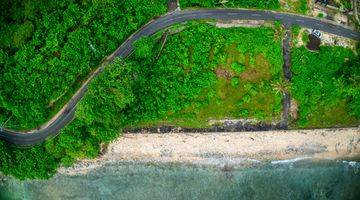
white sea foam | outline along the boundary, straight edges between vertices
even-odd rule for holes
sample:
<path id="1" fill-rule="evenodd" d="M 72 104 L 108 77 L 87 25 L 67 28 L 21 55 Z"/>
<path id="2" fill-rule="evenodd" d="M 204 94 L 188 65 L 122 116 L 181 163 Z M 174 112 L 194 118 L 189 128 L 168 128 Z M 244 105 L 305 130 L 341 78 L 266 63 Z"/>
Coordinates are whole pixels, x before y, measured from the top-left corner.
<path id="1" fill-rule="evenodd" d="M 348 165 L 352 167 L 358 167 L 359 166 L 360 168 L 360 163 L 355 161 L 342 161 L 343 163 Z"/>
<path id="2" fill-rule="evenodd" d="M 281 160 L 271 161 L 271 164 L 288 164 L 295 163 L 295 162 L 307 159 L 311 159 L 311 157 L 299 157 L 297 158 L 285 160 Z"/>

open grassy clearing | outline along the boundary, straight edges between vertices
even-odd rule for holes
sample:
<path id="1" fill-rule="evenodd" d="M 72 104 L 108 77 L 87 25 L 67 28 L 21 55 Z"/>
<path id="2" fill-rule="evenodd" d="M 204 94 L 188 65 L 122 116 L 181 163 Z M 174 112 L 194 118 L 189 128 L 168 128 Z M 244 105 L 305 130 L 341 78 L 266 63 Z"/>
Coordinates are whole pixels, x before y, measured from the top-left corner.
<path id="1" fill-rule="evenodd" d="M 359 84 L 360 70 L 360 61 L 358 56 L 352 51 L 341 47 L 321 46 L 320 52 L 310 52 L 304 47 L 294 48 L 292 54 L 292 67 L 293 75 L 291 93 L 299 105 L 299 118 L 294 121 L 292 126 L 296 127 L 305 128 L 339 127 L 360 125 L 360 88 Z"/>
<path id="2" fill-rule="evenodd" d="M 281 109 L 281 95 L 273 88 L 282 81 L 281 70 L 282 62 L 280 37 L 281 31 L 263 27 L 259 28 L 238 28 L 220 29 L 204 24 L 195 24 L 175 35 L 170 36 L 163 50 L 159 59 L 152 63 L 152 68 L 157 69 L 167 67 L 163 72 L 169 77 L 177 77 L 177 80 L 162 79 L 161 75 L 155 77 L 161 84 L 162 89 L 169 87 L 169 92 L 165 93 L 161 101 L 169 102 L 167 106 L 158 108 L 165 114 L 154 118 L 146 112 L 146 108 L 140 120 L 130 125 L 130 127 L 164 125 L 175 125 L 194 128 L 209 126 L 208 121 L 212 119 L 237 118 L 252 118 L 260 121 L 271 122 L 279 120 Z M 147 61 L 133 59 L 134 65 L 141 65 Z M 171 84 L 176 84 L 179 90 L 171 88 Z M 191 96 L 183 95 L 189 91 L 193 92 Z M 152 84 L 152 89 L 160 87 Z M 146 90 L 146 85 L 140 90 Z M 145 104 L 140 101 L 138 105 Z M 148 92 L 142 91 L 141 94 Z"/>

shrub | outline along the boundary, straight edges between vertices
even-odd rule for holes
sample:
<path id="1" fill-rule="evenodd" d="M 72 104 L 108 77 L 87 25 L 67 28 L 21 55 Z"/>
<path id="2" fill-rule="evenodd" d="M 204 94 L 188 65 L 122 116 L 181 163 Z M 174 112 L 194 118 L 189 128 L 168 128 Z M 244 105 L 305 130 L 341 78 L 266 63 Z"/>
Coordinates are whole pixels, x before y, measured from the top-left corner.
<path id="1" fill-rule="evenodd" d="M 235 0 L 229 1 L 209 0 L 180 0 L 180 4 L 182 8 L 189 7 L 214 7 L 218 6 L 235 7 L 251 8 L 270 9 L 276 9 L 280 8 L 280 5 L 278 0 L 264 0 L 260 1 L 256 0 Z"/>

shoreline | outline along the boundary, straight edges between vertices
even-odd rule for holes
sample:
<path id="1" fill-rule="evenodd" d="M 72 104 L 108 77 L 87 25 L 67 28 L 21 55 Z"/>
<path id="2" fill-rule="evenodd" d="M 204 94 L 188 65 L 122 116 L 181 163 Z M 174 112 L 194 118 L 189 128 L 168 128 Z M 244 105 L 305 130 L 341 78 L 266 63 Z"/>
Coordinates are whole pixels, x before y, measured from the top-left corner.
<path id="1" fill-rule="evenodd" d="M 92 170 L 95 170 L 107 164 L 115 163 L 148 164 L 155 164 L 201 166 L 208 166 L 219 167 L 223 169 L 243 167 L 269 163 L 274 164 L 290 163 L 305 159 L 320 160 L 359 160 L 360 154 L 360 127 L 354 128 L 319 129 L 309 130 L 288 130 L 245 132 L 203 133 L 126 133 L 116 140 L 110 143 L 102 155 L 95 159 L 87 159 L 79 160 L 73 167 L 67 168 L 61 167 L 57 173 L 72 175 L 85 174 Z"/>

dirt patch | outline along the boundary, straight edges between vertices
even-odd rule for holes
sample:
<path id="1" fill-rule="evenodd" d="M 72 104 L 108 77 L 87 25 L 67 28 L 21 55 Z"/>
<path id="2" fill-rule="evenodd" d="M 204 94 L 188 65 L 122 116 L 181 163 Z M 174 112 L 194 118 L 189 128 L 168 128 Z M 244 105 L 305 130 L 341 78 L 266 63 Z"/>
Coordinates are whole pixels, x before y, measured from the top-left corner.
<path id="1" fill-rule="evenodd" d="M 224 79 L 230 80 L 234 75 L 234 73 L 230 70 L 228 70 L 224 68 L 217 68 L 215 71 L 215 72 L 217 76 L 217 77 L 222 78 L 226 78 Z"/>
<path id="2" fill-rule="evenodd" d="M 257 69 L 251 69 L 247 70 L 240 75 L 240 77 L 243 81 L 244 80 L 251 82 L 255 82 L 261 75 Z"/>
<path id="3" fill-rule="evenodd" d="M 355 52 L 357 42 L 353 40 L 347 38 L 332 34 L 324 32 L 322 32 L 321 39 L 321 41 L 323 45 L 334 46 L 341 46 L 345 48 L 349 48 L 353 50 Z"/>
<path id="4" fill-rule="evenodd" d="M 266 78 L 270 78 L 271 74 L 270 75 L 270 71 L 269 69 L 270 65 L 266 59 L 263 54 L 258 54 L 255 59 L 255 66 L 256 66 L 261 69 L 262 75 Z"/>
<path id="5" fill-rule="evenodd" d="M 269 64 L 263 55 L 261 54 L 256 55 L 255 60 L 255 65 L 256 67 L 251 66 L 250 59 L 250 55 L 249 57 L 248 54 L 245 57 L 245 66 L 249 66 L 244 72 L 240 74 L 240 78 L 247 81 L 252 82 L 256 82 L 260 79 L 264 79 L 267 80 L 271 78 L 271 74 L 269 69 L 270 65 Z"/>
<path id="6" fill-rule="evenodd" d="M 291 99 L 290 104 L 290 115 L 291 119 L 296 120 L 298 119 L 298 104 L 296 100 L 295 99 Z"/>

